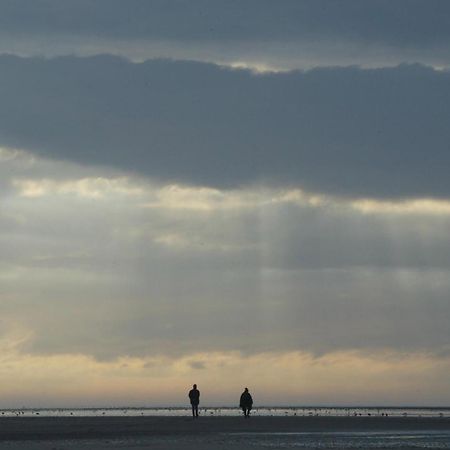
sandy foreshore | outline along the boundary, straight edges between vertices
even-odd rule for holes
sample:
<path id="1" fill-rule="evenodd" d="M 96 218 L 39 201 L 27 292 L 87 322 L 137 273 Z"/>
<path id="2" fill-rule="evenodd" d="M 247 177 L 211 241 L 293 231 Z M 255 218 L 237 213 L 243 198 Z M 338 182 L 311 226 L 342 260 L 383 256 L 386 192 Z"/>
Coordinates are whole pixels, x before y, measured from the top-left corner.
<path id="1" fill-rule="evenodd" d="M 450 430 L 450 418 L 400 417 L 314 417 L 295 416 L 285 417 L 266 417 L 256 416 L 249 419 L 241 417 L 204 417 L 194 420 L 190 417 L 64 417 L 4 418 L 0 419 L 0 441 L 13 440 L 80 439 L 125 437 L 136 436 L 152 436 L 183 435 L 187 436 L 208 435 L 224 433 L 330 432 L 376 431 L 407 430 Z"/>
<path id="2" fill-rule="evenodd" d="M 197 420 L 187 417 L 69 417 L 0 418 L 0 448 L 15 450 L 30 449 L 98 449 L 116 448 L 127 449 L 139 449 L 143 448 L 166 449 L 214 448 L 219 449 L 239 448 L 246 440 L 245 436 L 257 436 L 273 434 L 293 433 L 308 434 L 396 432 L 450 432 L 450 418 L 398 417 L 293 417 L 252 417 L 247 420 L 242 417 L 201 417 Z"/>

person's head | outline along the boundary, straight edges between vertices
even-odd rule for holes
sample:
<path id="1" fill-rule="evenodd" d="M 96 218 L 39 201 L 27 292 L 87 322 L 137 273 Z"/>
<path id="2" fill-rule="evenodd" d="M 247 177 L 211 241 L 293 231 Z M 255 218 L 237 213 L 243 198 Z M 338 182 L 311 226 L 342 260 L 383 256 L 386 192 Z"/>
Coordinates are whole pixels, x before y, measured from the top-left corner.
<path id="1" fill-rule="evenodd" d="M 194 389 L 197 389 L 197 385 L 195 383 L 193 386 Z"/>
<path id="2" fill-rule="evenodd" d="M 244 391 L 245 392 L 247 393 L 248 392 L 248 388 L 246 387 Z"/>

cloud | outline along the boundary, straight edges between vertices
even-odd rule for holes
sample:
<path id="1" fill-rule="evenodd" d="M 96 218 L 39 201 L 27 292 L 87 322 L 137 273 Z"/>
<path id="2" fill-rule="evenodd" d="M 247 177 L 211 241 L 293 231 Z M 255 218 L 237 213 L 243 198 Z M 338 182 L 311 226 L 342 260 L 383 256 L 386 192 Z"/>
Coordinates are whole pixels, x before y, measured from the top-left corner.
<path id="1" fill-rule="evenodd" d="M 356 1 L 348 0 L 337 3 L 330 1 L 286 1 L 281 8 L 269 0 L 247 0 L 243 2 L 232 1 L 226 4 L 220 1 L 196 0 L 191 2 L 155 0 L 151 2 L 143 0 L 130 0 L 125 18 L 123 4 L 120 0 L 100 0 L 93 2 L 86 0 L 38 0 L 30 6 L 25 0 L 8 1 L 3 0 L 0 5 L 2 11 L 0 25 L 9 32 L 42 33 L 58 33 L 132 37 L 141 37 L 161 39 L 224 40 L 259 39 L 289 40 L 297 38 L 322 36 L 348 38 L 356 37 L 365 41 L 375 40 L 402 45 L 410 43 L 417 44 L 447 40 L 450 34 L 447 25 L 450 12 L 447 2 L 436 0 L 425 3 L 417 0 L 392 3 L 386 0 L 363 6 Z"/>
<path id="2" fill-rule="evenodd" d="M 200 360 L 201 361 L 195 360 L 194 361 L 190 361 L 189 364 L 190 367 L 195 370 L 203 370 L 207 367 L 206 366 L 205 362 Z"/>
<path id="3" fill-rule="evenodd" d="M 391 202 L 389 207 L 372 201 L 369 210 L 351 200 L 277 189 L 217 190 L 178 185 L 158 185 L 141 178 L 119 177 L 100 168 L 87 177 L 85 166 L 37 158 L 20 152 L 5 153 L 0 175 L 4 185 L 0 223 L 0 279 L 2 287 L 1 315 L 5 332 L 13 328 L 21 352 L 34 355 L 88 354 L 103 362 L 122 357 L 182 357 L 196 352 L 237 351 L 250 355 L 260 352 L 306 351 L 316 355 L 343 350 L 375 351 L 383 348 L 398 351 L 422 351 L 437 355 L 448 350 L 450 309 L 448 304 L 450 251 L 447 237 L 450 217 L 445 202 L 435 202 L 432 211 L 420 203 Z M 208 360 L 192 357 L 191 362 Z"/>
<path id="4" fill-rule="evenodd" d="M 165 183 L 178 183 L 219 188 L 234 188 L 259 184 L 300 187 L 307 191 L 354 197 L 406 198 L 415 197 L 447 197 L 449 193 L 446 169 L 448 162 L 450 74 L 417 65 L 375 70 L 363 70 L 356 68 L 331 68 L 300 72 L 256 76 L 247 71 L 227 70 L 208 64 L 154 60 L 139 64 L 109 56 L 87 58 L 65 57 L 51 60 L 2 56 L 0 78 L 0 145 L 26 149 L 39 155 L 91 165 L 101 165 L 143 175 Z"/>
<path id="5" fill-rule="evenodd" d="M 136 403 L 150 397 L 153 404 L 178 404 L 194 381 L 201 385 L 202 396 L 223 403 L 249 383 L 258 400 L 269 403 L 374 402 L 446 403 L 449 344 L 450 186 L 448 179 L 450 130 L 449 7 L 447 1 L 380 1 L 362 6 L 358 1 L 289 1 L 244 0 L 143 1 L 89 0 L 0 0 L 0 54 L 0 80 L 0 387 L 4 401 L 22 407 L 22 397 L 35 404 Z M 226 390 L 208 387 L 211 378 Z"/>
<path id="6" fill-rule="evenodd" d="M 201 392 L 201 406 L 236 406 L 243 387 L 249 385 L 256 407 L 267 405 L 326 405 L 335 404 L 352 406 L 374 404 L 373 396 L 376 395 L 377 403 L 389 406 L 421 404 L 439 406 L 448 404 L 449 384 L 447 374 L 450 366 L 449 357 L 437 358 L 424 353 L 376 352 L 365 354 L 358 352 L 335 352 L 318 357 L 302 352 L 266 352 L 250 356 L 235 352 L 194 353 L 178 358 L 159 357 L 149 358 L 120 358 L 114 361 L 97 361 L 82 355 L 63 355 L 47 356 L 23 355 L 11 349 L 2 352 L 0 375 L 0 392 L 5 407 L 15 408 L 32 407 L 117 407 L 123 405 L 140 407 L 157 406 L 188 406 L 187 393 L 193 382 L 197 383 Z M 208 370 L 199 370 L 190 363 L 197 358 L 208 360 Z M 308 414 L 308 410 L 299 409 L 297 414 Z M 24 381 L 19 386 L 17 379 Z"/>
<path id="7" fill-rule="evenodd" d="M 261 1 L 253 0 L 225 2 L 200 0 L 190 1 L 155 1 L 133 0 L 127 3 L 126 12 L 121 1 L 36 0 L 31 6 L 20 0 L 13 2 L 6 0 L 0 2 L 1 51 L 10 53 L 42 55 L 113 53 L 139 59 L 159 57 L 182 58 L 229 64 L 243 64 L 257 68 L 295 68 L 316 65 L 344 64 L 389 65 L 405 62 L 419 62 L 448 67 L 449 41 L 448 23 L 450 8 L 445 1 L 398 1 L 394 3 L 385 0 L 363 6 L 356 1 L 284 1 L 282 7 L 268 0 Z"/>

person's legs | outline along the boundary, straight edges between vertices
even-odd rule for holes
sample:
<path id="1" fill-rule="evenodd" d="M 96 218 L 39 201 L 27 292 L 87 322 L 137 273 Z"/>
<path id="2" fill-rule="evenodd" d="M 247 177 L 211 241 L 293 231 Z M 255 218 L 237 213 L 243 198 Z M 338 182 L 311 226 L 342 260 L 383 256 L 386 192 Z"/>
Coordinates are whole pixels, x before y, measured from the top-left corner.
<path id="1" fill-rule="evenodd" d="M 192 408 L 192 416 L 195 417 L 195 410 L 196 406 L 193 404 L 191 404 Z"/>
<path id="2" fill-rule="evenodd" d="M 246 417 L 246 407 L 242 407 L 243 413 L 244 413 L 244 417 Z"/>
<path id="3" fill-rule="evenodd" d="M 198 405 L 195 405 L 195 417 L 198 417 L 199 416 L 198 409 Z"/>

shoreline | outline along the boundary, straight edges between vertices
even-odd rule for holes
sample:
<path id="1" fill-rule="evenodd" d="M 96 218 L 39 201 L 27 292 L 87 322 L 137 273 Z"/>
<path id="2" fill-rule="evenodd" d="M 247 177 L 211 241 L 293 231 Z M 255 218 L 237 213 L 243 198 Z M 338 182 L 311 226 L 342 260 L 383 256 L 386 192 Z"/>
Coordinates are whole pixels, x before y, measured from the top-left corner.
<path id="1" fill-rule="evenodd" d="M 383 432 L 402 431 L 450 431 L 450 418 L 442 417 L 322 417 L 312 416 L 267 417 L 257 416 L 246 419 L 242 417 L 218 417 L 204 416 L 197 419 L 188 416 L 180 417 L 104 417 L 0 417 L 0 442 L 11 441 L 37 441 L 134 438 L 152 438 L 172 436 L 177 437 L 205 437 L 223 434 L 322 433 Z"/>

